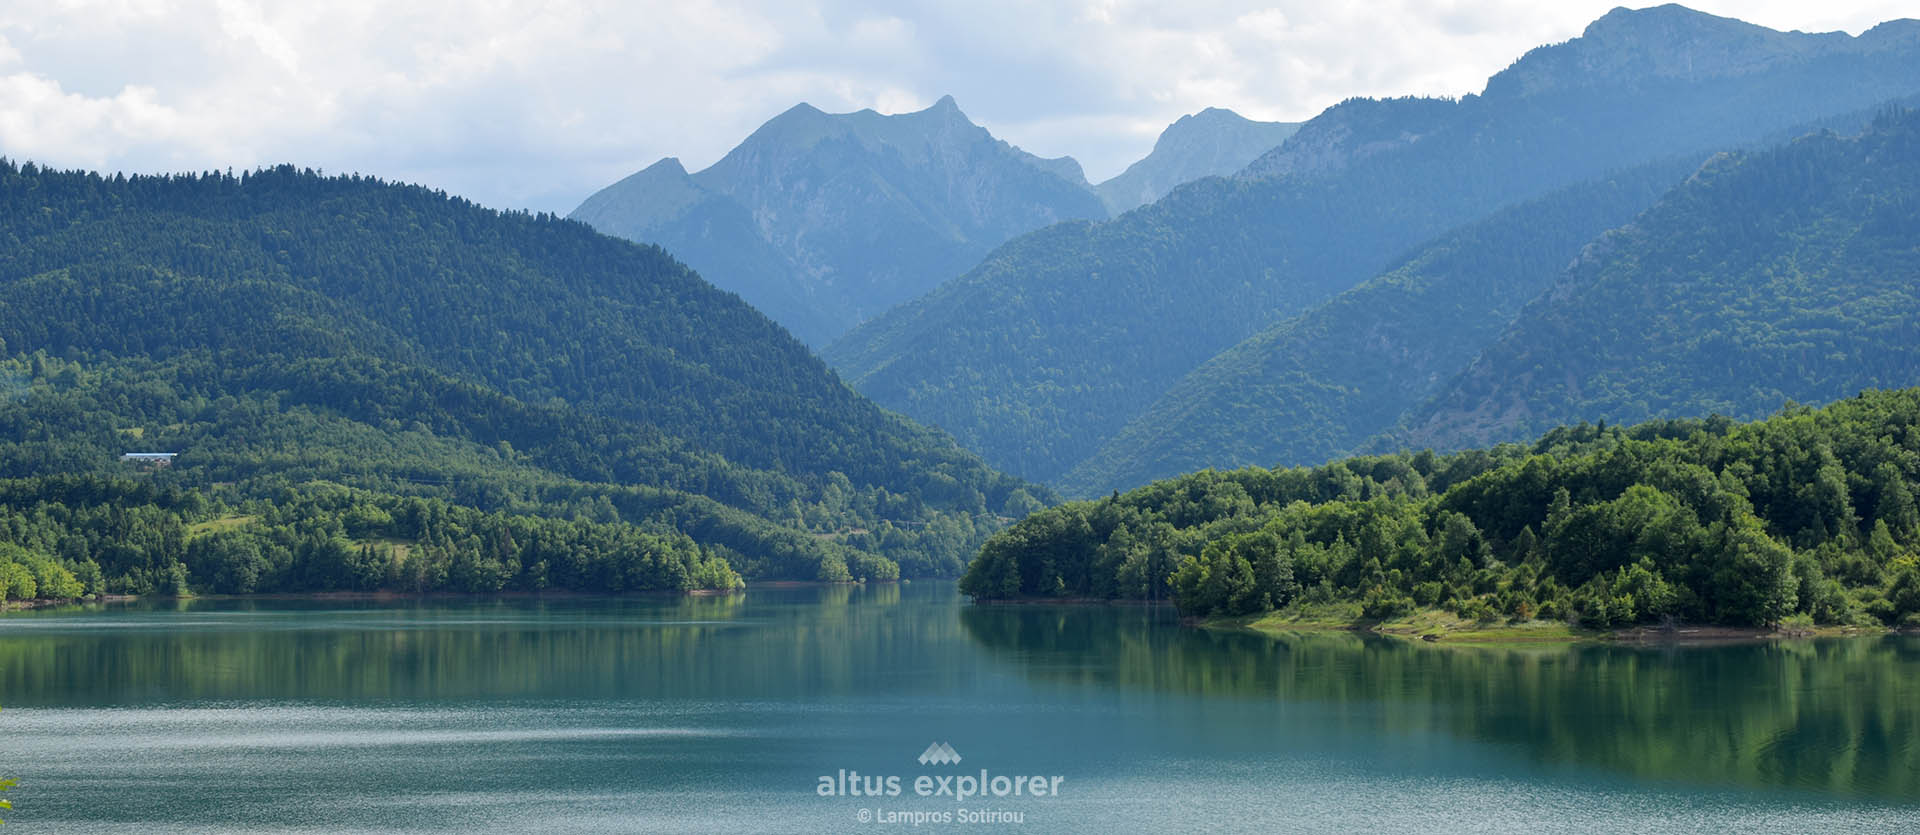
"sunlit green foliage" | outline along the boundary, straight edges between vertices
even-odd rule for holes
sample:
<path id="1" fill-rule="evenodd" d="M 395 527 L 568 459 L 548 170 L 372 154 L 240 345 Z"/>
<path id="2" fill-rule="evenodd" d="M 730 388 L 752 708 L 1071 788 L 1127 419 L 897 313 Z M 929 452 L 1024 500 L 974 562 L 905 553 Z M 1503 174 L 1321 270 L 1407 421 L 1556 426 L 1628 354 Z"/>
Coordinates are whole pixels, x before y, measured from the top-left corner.
<path id="1" fill-rule="evenodd" d="M 962 590 L 977 597 L 1169 598 L 1194 616 L 1249 614 L 1298 602 L 1359 601 L 1367 617 L 1385 618 L 1436 605 L 1476 619 L 1566 618 L 1599 628 L 1666 620 L 1765 625 L 1799 613 L 1822 623 L 1904 623 L 1920 617 L 1920 516 L 1912 494 L 1920 476 L 1920 389 L 1868 393 L 1816 411 L 1797 406 L 1764 421 L 1742 425 L 1723 418 L 1648 423 L 1627 430 L 1586 425 L 1555 430 L 1530 447 L 1509 445 L 1442 456 L 1430 452 L 1354 458 L 1315 468 L 1203 471 L 1092 502 L 1073 502 L 1033 515 L 989 539 L 963 579 Z"/>
<path id="2" fill-rule="evenodd" d="M 302 591 L 453 591 L 475 593 L 553 589 L 606 592 L 737 588 L 742 582 L 728 561 L 746 562 L 726 547 L 704 545 L 664 523 L 631 524 L 484 512 L 434 499 L 393 496 L 320 483 L 278 490 L 273 496 L 230 505 L 203 492 L 93 477 L 48 477 L 0 482 L 0 579 L 11 598 L 67 599 L 100 594 L 252 593 Z"/>

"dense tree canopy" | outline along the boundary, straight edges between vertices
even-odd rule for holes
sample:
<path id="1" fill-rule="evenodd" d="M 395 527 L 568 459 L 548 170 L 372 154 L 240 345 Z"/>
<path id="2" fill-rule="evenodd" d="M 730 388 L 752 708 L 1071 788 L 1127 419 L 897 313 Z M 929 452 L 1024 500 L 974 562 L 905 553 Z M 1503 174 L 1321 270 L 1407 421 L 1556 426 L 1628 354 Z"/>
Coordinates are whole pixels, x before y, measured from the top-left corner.
<path id="1" fill-rule="evenodd" d="M 1478 619 L 1571 619 L 1601 627 L 1671 619 L 1730 624 L 1771 624 L 1796 614 L 1824 623 L 1906 623 L 1920 620 L 1920 509 L 1920 389 L 1868 392 L 1820 410 L 1794 406 L 1767 420 L 1741 425 L 1725 418 L 1653 422 L 1626 429 L 1585 424 L 1553 430 L 1530 446 L 1508 445 L 1447 455 L 1424 452 L 1347 459 L 1316 468 L 1203 471 L 1091 502 L 1073 502 L 1035 514 L 991 538 L 963 577 L 962 590 L 978 598 L 1067 597 L 1171 599 L 1191 615 L 1248 614 L 1304 602 L 1358 601 L 1368 617 L 1389 617 L 1420 607 L 1444 607 Z"/>
<path id="2" fill-rule="evenodd" d="M 73 598 L 86 594 L 223 593 L 359 590 L 490 592 L 553 589 L 604 592 L 735 588 L 742 581 L 728 564 L 729 548 L 702 545 L 667 525 L 610 523 L 483 512 L 434 499 L 405 498 L 317 483 L 231 506 L 200 492 L 90 476 L 54 476 L 0 482 L 0 599 Z"/>
<path id="3" fill-rule="evenodd" d="M 0 477 L 127 476 L 122 451 L 178 451 L 174 466 L 139 477 L 235 507 L 322 481 L 375 491 L 377 500 L 430 497 L 483 512 L 638 525 L 653 536 L 690 538 L 748 576 L 832 580 L 957 573 L 968 553 L 1006 518 L 1039 507 L 1048 494 L 993 472 L 945 437 L 864 401 L 774 323 L 653 249 L 605 237 L 571 220 L 491 211 L 424 189 L 281 168 L 233 176 L 109 177 L 3 164 L 0 176 Z"/>
<path id="4" fill-rule="evenodd" d="M 1562 421 L 1603 419 L 1620 423 L 1715 413 L 1755 418 L 1788 399 L 1820 404 L 1863 389 L 1920 385 L 1920 131 L 1920 110 L 1886 110 L 1859 136 L 1818 133 L 1766 151 L 1720 155 L 1629 225 L 1598 239 L 1554 287 L 1526 306 L 1504 334 L 1420 407 L 1410 410 L 1391 443 L 1444 448 L 1524 438 Z"/>

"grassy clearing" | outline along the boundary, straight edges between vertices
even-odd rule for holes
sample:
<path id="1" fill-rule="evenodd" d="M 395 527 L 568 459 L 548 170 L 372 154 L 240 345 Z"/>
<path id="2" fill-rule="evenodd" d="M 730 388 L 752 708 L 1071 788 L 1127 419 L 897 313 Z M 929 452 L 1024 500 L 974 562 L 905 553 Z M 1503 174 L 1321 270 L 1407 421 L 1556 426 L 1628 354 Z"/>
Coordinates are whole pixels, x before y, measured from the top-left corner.
<path id="1" fill-rule="evenodd" d="M 1329 604 L 1300 604 L 1260 615 L 1208 620 L 1206 626 L 1226 626 L 1272 632 L 1364 629 L 1370 622 L 1362 618 L 1360 605 L 1356 603 L 1333 603 Z"/>
<path id="2" fill-rule="evenodd" d="M 243 527 L 259 520 L 258 515 L 232 515 L 195 524 L 188 527 L 188 536 L 189 540 L 221 531 Z M 353 539 L 354 547 L 372 546 L 376 548 L 390 549 L 396 559 L 403 559 L 410 553 L 413 543 L 408 540 L 388 538 Z"/>
<path id="3" fill-rule="evenodd" d="M 1428 608 L 1404 617 L 1381 622 L 1374 625 L 1371 630 L 1383 634 L 1454 643 L 1561 643 L 1601 638 L 1605 633 L 1574 628 L 1564 622 L 1533 620 L 1511 624 L 1503 620 L 1482 622 L 1464 619 L 1449 611 Z"/>
<path id="4" fill-rule="evenodd" d="M 258 515 L 233 515 L 191 525 L 188 529 L 188 538 L 191 539 L 220 531 L 243 527 L 258 520 Z"/>
<path id="5" fill-rule="evenodd" d="M 1710 643 L 1801 638 L 1821 638 L 1884 635 L 1888 630 L 1878 627 L 1784 624 L 1777 628 L 1734 627 L 1687 625 L 1634 627 L 1612 631 L 1584 629 L 1560 621 L 1480 622 L 1464 619 L 1447 610 L 1426 609 L 1401 617 L 1378 621 L 1362 617 L 1358 603 L 1302 605 L 1254 616 L 1209 619 L 1199 624 L 1206 628 L 1248 630 L 1268 634 L 1325 631 L 1366 632 L 1403 639 L 1458 645 L 1497 646 L 1541 646 L 1592 641 L 1627 643 Z"/>
<path id="6" fill-rule="evenodd" d="M 1526 644 L 1565 643 L 1606 638 L 1606 633 L 1574 628 L 1562 622 L 1537 620 L 1518 623 L 1471 621 L 1444 610 L 1426 609 L 1401 617 L 1382 621 L 1364 618 L 1357 603 L 1294 606 L 1256 616 L 1211 619 L 1201 625 L 1211 628 L 1244 629 L 1266 633 L 1339 630 L 1371 632 L 1382 635 L 1433 642 L 1485 644 Z"/>
<path id="7" fill-rule="evenodd" d="M 353 541 L 355 547 L 371 546 L 377 549 L 385 549 L 389 550 L 391 557 L 396 563 L 407 558 L 414 543 L 408 540 L 389 538 L 373 538 Z"/>

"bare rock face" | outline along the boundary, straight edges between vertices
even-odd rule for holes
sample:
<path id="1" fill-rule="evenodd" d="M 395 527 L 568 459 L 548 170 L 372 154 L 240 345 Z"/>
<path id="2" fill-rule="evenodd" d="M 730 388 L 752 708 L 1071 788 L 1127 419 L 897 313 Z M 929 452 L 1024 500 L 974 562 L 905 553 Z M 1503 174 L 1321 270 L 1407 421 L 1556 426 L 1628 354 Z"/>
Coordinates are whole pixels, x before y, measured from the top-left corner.
<path id="1" fill-rule="evenodd" d="M 1231 175 L 1267 151 L 1277 147 L 1300 128 L 1298 123 L 1252 121 L 1228 109 L 1210 108 L 1180 118 L 1162 133 L 1150 154 L 1115 177 L 1095 187 L 1110 213 L 1117 215 L 1159 199 L 1177 186 L 1203 177 Z"/>

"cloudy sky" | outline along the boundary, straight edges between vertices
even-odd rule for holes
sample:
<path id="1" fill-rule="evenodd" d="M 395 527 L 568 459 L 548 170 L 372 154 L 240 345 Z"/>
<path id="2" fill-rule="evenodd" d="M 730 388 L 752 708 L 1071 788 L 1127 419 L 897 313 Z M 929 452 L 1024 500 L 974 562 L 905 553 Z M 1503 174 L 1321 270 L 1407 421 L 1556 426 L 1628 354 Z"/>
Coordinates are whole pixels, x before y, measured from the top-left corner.
<path id="1" fill-rule="evenodd" d="M 1573 37 L 1618 0 L 1291 0 L 1277 3 L 984 0 L 707 2 L 703 0 L 497 2 L 454 0 L 247 2 L 243 0 L 26 0 L 0 3 L 0 155 L 59 166 L 132 171 L 221 170 L 284 162 L 429 184 L 495 206 L 566 212 L 598 187 L 664 156 L 678 156 L 693 170 L 711 163 L 763 121 L 801 100 L 830 111 L 920 109 L 946 93 L 998 136 L 1044 156 L 1074 155 L 1098 182 L 1145 153 L 1161 128 L 1182 114 L 1221 105 L 1255 118 L 1299 121 L 1350 95 L 1467 94 L 1530 47 Z M 1880 21 L 1913 14 L 1910 0 L 1699 0 L 1693 7 L 1782 29 L 1861 31 Z"/>

